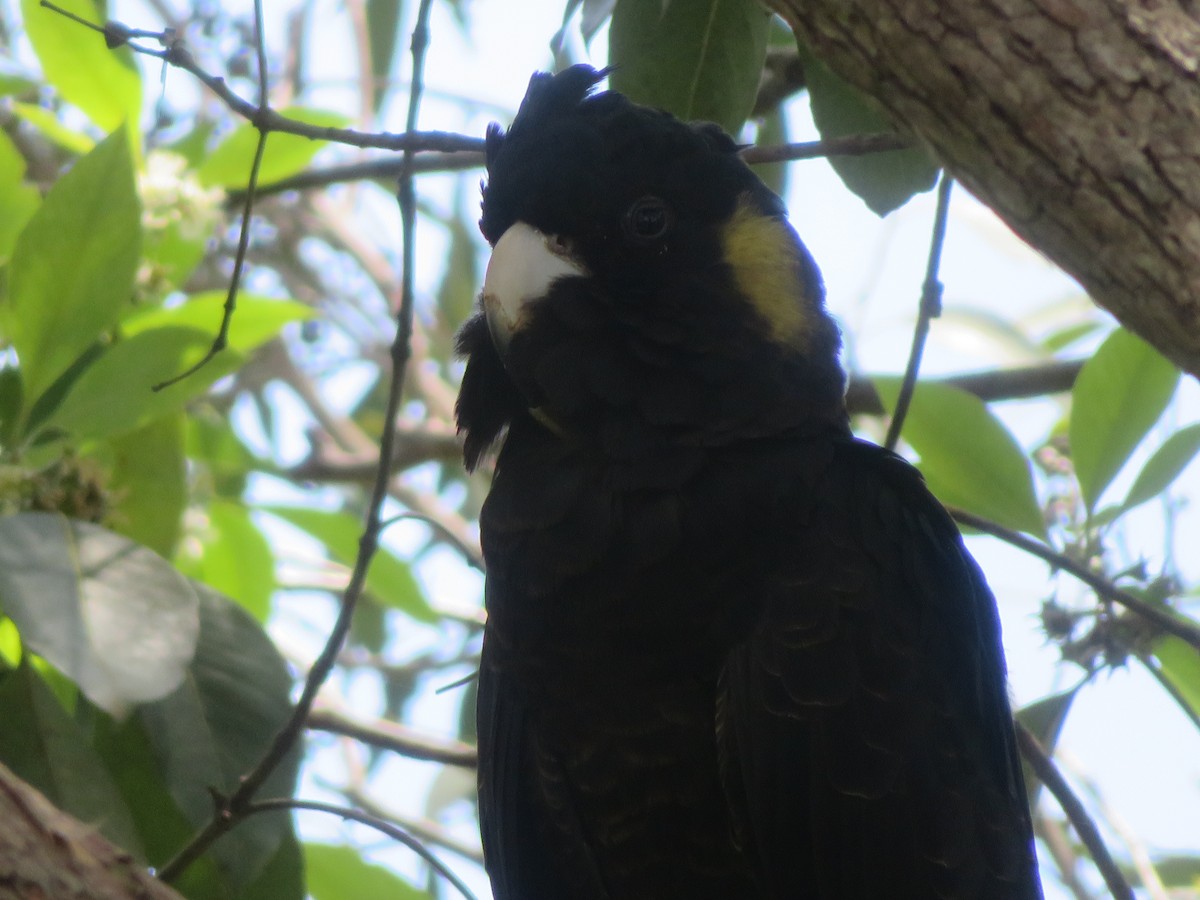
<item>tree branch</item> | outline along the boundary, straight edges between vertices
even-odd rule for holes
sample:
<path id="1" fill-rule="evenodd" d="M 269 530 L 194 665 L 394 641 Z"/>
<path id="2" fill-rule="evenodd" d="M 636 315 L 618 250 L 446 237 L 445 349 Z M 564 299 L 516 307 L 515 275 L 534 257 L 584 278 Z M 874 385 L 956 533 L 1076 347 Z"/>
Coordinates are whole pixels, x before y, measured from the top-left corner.
<path id="1" fill-rule="evenodd" d="M 371 723 L 363 722 L 326 707 L 316 707 L 309 713 L 306 724 L 309 728 L 345 736 L 414 759 L 473 769 L 477 766 L 478 756 L 476 748 L 458 741 L 434 739 L 394 722 L 379 720 Z"/>

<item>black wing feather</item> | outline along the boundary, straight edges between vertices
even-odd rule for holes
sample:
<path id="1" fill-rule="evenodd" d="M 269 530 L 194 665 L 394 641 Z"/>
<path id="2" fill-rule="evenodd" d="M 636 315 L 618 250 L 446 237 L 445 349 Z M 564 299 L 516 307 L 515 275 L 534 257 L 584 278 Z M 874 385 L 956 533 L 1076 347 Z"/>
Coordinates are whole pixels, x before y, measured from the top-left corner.
<path id="1" fill-rule="evenodd" d="M 1039 897 L 1032 837 L 1004 681 L 1004 668 L 994 601 L 955 527 L 911 466 L 876 446 L 842 441 L 820 485 L 800 492 L 792 560 L 775 573 L 765 616 L 752 639 L 733 654 L 722 678 L 722 738 L 731 803 L 771 898 L 925 897 L 1017 900 Z"/>

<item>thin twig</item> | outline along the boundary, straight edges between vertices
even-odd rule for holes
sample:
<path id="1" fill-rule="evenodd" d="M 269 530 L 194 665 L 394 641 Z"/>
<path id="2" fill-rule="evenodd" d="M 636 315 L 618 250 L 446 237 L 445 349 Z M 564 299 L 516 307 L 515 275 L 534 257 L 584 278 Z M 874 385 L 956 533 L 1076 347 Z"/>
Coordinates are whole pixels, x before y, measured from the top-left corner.
<path id="1" fill-rule="evenodd" d="M 483 854 L 478 842 L 472 843 L 457 838 L 438 823 L 429 820 L 411 819 L 386 809 L 363 790 L 356 788 L 342 789 L 342 794 L 349 801 L 368 813 L 386 821 L 392 822 L 421 840 L 439 846 L 480 865 L 484 864 Z"/>
<path id="2" fill-rule="evenodd" d="M 1084 360 L 1069 360 L 1009 369 L 1002 369 L 944 377 L 933 381 L 956 387 L 988 402 L 1038 397 L 1070 391 L 1083 364 Z M 881 414 L 885 411 L 878 394 L 869 377 L 852 375 L 847 389 L 846 406 L 852 414 Z"/>
<path id="3" fill-rule="evenodd" d="M 357 720 L 328 708 L 322 707 L 311 710 L 306 722 L 309 728 L 345 736 L 379 748 L 391 751 L 412 759 L 435 762 L 470 769 L 477 767 L 478 755 L 476 748 L 459 741 L 430 738 L 400 724 L 384 720 L 368 723 Z"/>
<path id="4" fill-rule="evenodd" d="M 1017 742 L 1021 752 L 1039 779 L 1055 797 L 1097 866 L 1115 900 L 1134 900 L 1133 891 L 1106 847 L 1097 827 L 1085 808 L 1034 735 L 1020 721 L 1015 721 Z"/>
<path id="5" fill-rule="evenodd" d="M 365 825 L 412 849 L 454 887 L 467 900 L 476 900 L 475 896 L 464 882 L 448 867 L 435 856 L 417 839 L 403 829 L 378 817 L 353 808 L 326 803 L 288 798 L 268 798 L 251 802 L 246 809 L 247 814 L 277 811 L 306 810 L 327 813 Z"/>
<path id="6" fill-rule="evenodd" d="M 1167 607 L 1150 603 L 1119 588 L 1106 579 L 1091 572 L 1084 566 L 1044 544 L 1023 534 L 961 509 L 950 507 L 949 511 L 955 520 L 962 524 L 997 537 L 1045 561 L 1055 568 L 1065 571 L 1086 584 L 1102 597 L 1116 602 L 1158 626 L 1164 632 L 1178 637 L 1200 653 L 1200 626 L 1173 614 Z"/>
<path id="7" fill-rule="evenodd" d="M 219 837 L 233 827 L 246 813 L 255 794 L 295 744 L 301 734 L 318 692 L 332 670 L 351 624 L 356 606 L 364 587 L 369 566 L 378 545 L 382 507 L 388 493 L 395 429 L 386 428 L 381 441 L 379 465 L 367 508 L 365 528 L 349 582 L 343 594 L 340 611 L 326 644 L 309 673 L 300 697 L 289 719 L 276 735 L 259 763 L 242 780 L 235 792 L 221 803 L 212 820 L 171 860 L 160 870 L 160 877 L 167 882 L 177 877 Z M 387 423 L 396 422 L 401 401 L 405 367 L 409 353 L 407 342 L 412 327 L 404 324 L 405 314 L 411 319 L 412 305 L 415 216 L 415 197 L 411 197 L 411 179 L 407 215 L 402 215 L 405 268 L 403 275 L 404 293 L 392 354 L 393 364 L 384 418 Z M 421 75 L 428 38 L 428 19 L 431 0 L 422 0 L 413 39 L 413 90 L 410 97 L 409 130 L 414 130 L 420 97 Z"/>
<path id="8" fill-rule="evenodd" d="M 926 341 L 932 319 L 941 315 L 943 286 L 939 278 L 940 263 L 946 233 L 950 196 L 953 179 L 943 170 L 937 196 L 937 204 L 926 271 L 920 298 L 918 315 L 914 330 L 910 354 L 884 444 L 887 449 L 894 450 L 898 442 L 903 424 L 914 392 Z"/>

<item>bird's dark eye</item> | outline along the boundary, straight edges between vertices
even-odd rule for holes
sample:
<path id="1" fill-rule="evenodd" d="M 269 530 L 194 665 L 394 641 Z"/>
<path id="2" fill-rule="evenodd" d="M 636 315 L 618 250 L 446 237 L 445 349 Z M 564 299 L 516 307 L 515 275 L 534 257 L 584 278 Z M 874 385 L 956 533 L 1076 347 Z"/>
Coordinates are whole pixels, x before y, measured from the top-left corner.
<path id="1" fill-rule="evenodd" d="M 626 213 L 623 224 L 626 234 L 631 238 L 641 243 L 651 243 L 659 240 L 669 232 L 674 222 L 674 216 L 669 206 L 662 199 L 652 196 L 646 196 L 636 201 Z"/>

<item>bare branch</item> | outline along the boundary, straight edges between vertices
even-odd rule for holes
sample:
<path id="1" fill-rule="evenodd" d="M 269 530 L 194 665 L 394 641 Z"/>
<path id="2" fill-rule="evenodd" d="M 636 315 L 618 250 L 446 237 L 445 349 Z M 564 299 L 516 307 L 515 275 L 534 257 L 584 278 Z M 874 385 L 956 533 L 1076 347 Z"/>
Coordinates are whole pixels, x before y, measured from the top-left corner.
<path id="1" fill-rule="evenodd" d="M 1134 900 L 1133 891 L 1109 852 L 1096 826 L 1083 805 L 1033 734 L 1018 721 L 1014 721 L 1018 746 L 1039 779 L 1055 797 L 1100 871 L 1113 897 L 1119 900 Z"/>
<path id="2" fill-rule="evenodd" d="M 466 768 L 475 768 L 479 759 L 476 748 L 458 741 L 431 738 L 403 725 L 381 719 L 370 723 L 359 720 L 324 706 L 318 706 L 309 713 L 306 723 L 309 728 L 346 736 L 370 745 L 391 751 L 410 758 Z"/>

